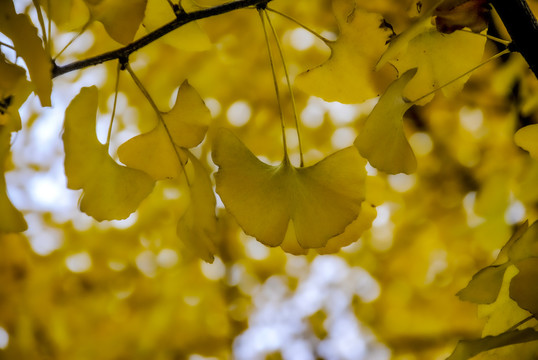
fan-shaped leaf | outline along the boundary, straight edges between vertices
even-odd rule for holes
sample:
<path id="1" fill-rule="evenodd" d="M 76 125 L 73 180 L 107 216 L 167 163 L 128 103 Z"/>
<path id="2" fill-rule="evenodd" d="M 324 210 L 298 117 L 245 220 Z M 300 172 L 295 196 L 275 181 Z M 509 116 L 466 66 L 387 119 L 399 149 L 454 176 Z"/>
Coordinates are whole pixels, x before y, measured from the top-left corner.
<path id="1" fill-rule="evenodd" d="M 133 0 L 129 1 L 119 0 L 84 0 L 90 11 L 92 18 L 101 22 L 104 26 L 108 34 L 116 41 L 125 45 L 129 44 L 133 39 L 144 17 L 147 0 Z"/>
<path id="2" fill-rule="evenodd" d="M 65 171 L 67 178 L 67 184 L 70 189 L 84 189 L 80 202 L 80 210 L 98 220 L 125 219 L 136 210 L 140 202 L 152 191 L 154 183 L 150 177 L 141 171 L 118 165 L 108 154 L 108 149 L 98 141 L 96 134 L 97 87 L 81 88 L 80 93 L 74 98 L 66 110 L 63 139 L 65 152 Z"/>
<path id="3" fill-rule="evenodd" d="M 309 167 L 295 168 L 286 160 L 277 166 L 270 166 L 260 161 L 228 130 L 222 129 L 215 138 L 213 150 L 213 161 L 220 167 L 216 175 L 217 191 L 226 207 L 232 214 L 246 233 L 255 237 L 261 242 L 269 246 L 279 246 L 283 241 L 290 221 L 292 221 L 297 242 L 303 248 L 319 248 L 325 246 L 329 239 L 344 232 L 345 228 L 358 216 L 364 196 L 364 183 L 365 179 L 364 162 L 354 148 L 346 148 Z"/>
<path id="4" fill-rule="evenodd" d="M 532 124 L 519 129 L 516 133 L 514 137 L 515 143 L 520 147 L 528 151 L 533 158 L 538 159 L 538 124 Z"/>
<path id="5" fill-rule="evenodd" d="M 416 161 L 415 156 L 404 134 L 403 121 L 403 115 L 413 104 L 405 100 L 402 94 L 403 90 L 416 73 L 416 68 L 407 72 L 390 85 L 368 117 L 364 126 L 354 144 L 358 148 L 361 155 L 367 159 L 371 165 L 381 170 L 391 174 L 402 173 L 411 173 L 415 171 L 416 167 Z"/>

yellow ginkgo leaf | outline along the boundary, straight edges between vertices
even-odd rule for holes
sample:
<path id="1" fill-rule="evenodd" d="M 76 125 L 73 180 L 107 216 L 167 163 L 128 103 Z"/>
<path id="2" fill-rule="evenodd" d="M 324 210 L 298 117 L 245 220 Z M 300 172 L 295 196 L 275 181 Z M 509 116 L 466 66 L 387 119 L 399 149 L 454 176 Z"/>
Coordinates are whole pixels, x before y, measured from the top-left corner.
<path id="1" fill-rule="evenodd" d="M 20 232 L 27 229 L 27 225 L 22 215 L 13 205 L 8 197 L 7 192 L 4 174 L 5 169 L 4 168 L 7 156 L 8 156 L 10 145 L 10 135 L 11 133 L 7 127 L 0 125 L 0 215 L 0 233 Z"/>
<path id="2" fill-rule="evenodd" d="M 24 102 L 32 90 L 30 84 L 26 79 L 26 71 L 22 68 L 14 64 L 7 62 L 4 55 L 0 52 L 0 126 L 5 126 L 9 132 L 21 130 L 21 120 L 18 111 L 19 108 Z"/>
<path id="3" fill-rule="evenodd" d="M 35 91 L 39 98 L 42 106 L 51 106 L 50 98 L 52 89 L 52 63 L 45 51 L 41 40 L 38 36 L 38 32 L 26 14 L 16 14 L 12 1 L 0 1 L 0 32 L 4 34 L 12 40 L 17 55 L 23 58 L 27 66 L 30 77 L 35 88 Z"/>
<path id="4" fill-rule="evenodd" d="M 403 74 L 400 78 L 393 82 L 382 96 L 368 117 L 363 128 L 355 141 L 354 145 L 359 149 L 360 154 L 368 160 L 370 164 L 378 169 L 391 174 L 402 173 L 411 173 L 415 171 L 417 165 L 415 156 L 404 133 L 403 122 L 403 115 L 413 104 L 407 101 L 402 94 L 403 90 L 416 73 L 416 68 Z"/>
<path id="5" fill-rule="evenodd" d="M 191 202 L 186 211 L 180 219 L 177 226 L 177 232 L 180 239 L 195 253 L 201 258 L 207 262 L 212 263 L 214 259 L 214 254 L 217 250 L 214 242 L 217 236 L 217 219 L 215 213 L 216 201 L 211 181 L 208 173 L 198 159 L 189 152 L 187 152 L 190 162 L 194 168 L 194 176 L 191 180 L 190 185 Z"/>
<path id="6" fill-rule="evenodd" d="M 524 127 L 518 130 L 515 134 L 514 139 L 516 144 L 520 147 L 528 151 L 533 158 L 538 159 L 538 124 L 533 124 Z"/>
<path id="7" fill-rule="evenodd" d="M 126 45 L 132 41 L 144 17 L 147 0 L 133 0 L 129 1 L 119 0 L 84 0 L 90 10 L 91 16 L 94 20 L 100 21 L 104 26 L 111 38 L 120 43 Z"/>
<path id="8" fill-rule="evenodd" d="M 294 168 L 286 158 L 279 166 L 271 166 L 260 161 L 249 151 L 239 139 L 228 130 L 222 129 L 214 140 L 212 155 L 213 161 L 220 167 L 215 176 L 218 193 L 227 209 L 236 219 L 245 232 L 264 244 L 270 246 L 278 246 L 283 242 L 290 220 L 292 220 L 297 243 L 303 248 L 320 248 L 326 245 L 329 239 L 342 233 L 349 224 L 357 218 L 361 209 L 361 204 L 364 199 L 365 162 L 352 147 L 337 152 L 312 166 L 301 168 Z"/>
<path id="9" fill-rule="evenodd" d="M 388 74 L 373 73 L 376 62 L 385 48 L 385 44 L 391 32 L 381 25 L 384 19 L 378 14 L 370 13 L 356 8 L 355 0 L 338 0 L 333 2 L 333 7 L 340 29 L 340 36 L 336 41 L 327 43 L 331 50 L 331 56 L 327 61 L 317 67 L 300 74 L 296 79 L 296 86 L 312 95 L 320 97 L 327 101 L 338 101 L 344 103 L 360 103 L 379 94 L 375 86 L 376 81 L 387 78 Z"/>
<path id="10" fill-rule="evenodd" d="M 71 102 L 66 111 L 64 126 L 63 140 L 65 152 L 65 170 L 68 188 L 75 190 L 80 189 L 84 190 L 80 202 L 80 210 L 100 221 L 104 220 L 125 219 L 136 210 L 141 201 L 151 193 L 154 183 L 148 175 L 138 170 L 119 165 L 109 156 L 107 147 L 99 142 L 96 135 L 97 88 L 93 86 L 88 88 L 82 88 L 80 92 Z"/>
<path id="11" fill-rule="evenodd" d="M 409 41 L 405 50 L 394 56 L 390 61 L 397 69 L 400 74 L 414 68 L 418 68 L 417 74 L 409 83 L 404 92 L 404 96 L 409 99 L 415 100 L 446 84 L 451 83 L 442 88 L 443 94 L 450 96 L 460 91 L 470 76 L 470 74 L 454 80 L 479 64 L 482 58 L 486 38 L 473 33 L 459 31 L 449 34 L 440 33 L 432 25 L 420 28 L 421 32 Z M 420 104 L 424 104 L 434 96 L 430 96 L 422 100 Z"/>
<path id="12" fill-rule="evenodd" d="M 162 40 L 171 46 L 184 50 L 191 51 L 203 51 L 211 48 L 211 42 L 208 36 L 200 27 L 197 22 L 191 21 L 163 37 Z M 147 31 L 153 31 L 176 18 L 172 8 L 167 1 L 159 0 L 148 0 L 147 6 L 144 19 L 143 24 Z M 186 11 L 190 10 L 184 7 L 189 4 L 182 1 L 182 5 Z"/>
<path id="13" fill-rule="evenodd" d="M 181 148 L 189 148 L 197 146 L 205 137 L 211 117 L 209 110 L 196 90 L 185 80 L 179 89 L 174 107 L 168 112 L 161 115 L 167 127 L 160 120 L 154 129 L 149 132 L 137 136 L 129 140 L 118 148 L 118 155 L 121 162 L 130 167 L 144 171 L 156 180 L 178 177 L 182 172 L 183 167 L 178 158 L 178 153 L 183 162 L 187 162 L 187 156 Z M 176 147 L 171 142 L 170 135 Z M 166 128 L 170 133 L 169 137 Z"/>

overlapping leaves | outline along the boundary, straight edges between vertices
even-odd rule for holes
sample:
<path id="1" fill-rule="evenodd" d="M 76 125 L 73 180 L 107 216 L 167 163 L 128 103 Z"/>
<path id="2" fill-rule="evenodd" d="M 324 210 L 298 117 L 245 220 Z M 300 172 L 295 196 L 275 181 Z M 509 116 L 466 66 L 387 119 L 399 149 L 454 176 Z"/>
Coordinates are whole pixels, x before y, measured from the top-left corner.
<path id="1" fill-rule="evenodd" d="M 529 228 L 527 222 L 518 227 L 508 242 L 501 250 L 494 264 L 483 269 L 476 274 L 465 288 L 457 294 L 463 300 L 474 302 L 480 304 L 497 304 L 496 311 L 511 312 L 514 308 L 521 312 L 525 309 L 534 316 L 538 316 L 538 298 L 536 290 L 536 279 L 538 275 L 538 222 L 533 223 Z M 538 340 L 538 331 L 529 327 L 522 330 L 518 330 L 514 328 L 501 330 L 499 334 L 487 336 L 481 339 L 461 341 L 448 359 L 452 360 L 461 360 L 468 359 L 477 354 L 496 348 Z M 510 269 L 516 269 L 517 273 L 506 277 Z M 514 323 L 517 319 L 511 319 Z"/>
<path id="2" fill-rule="evenodd" d="M 12 1 L 0 1 L 0 32 L 11 39 L 17 55 L 23 58 L 27 66 L 30 77 L 41 102 L 42 106 L 51 106 L 50 98 L 52 89 L 52 82 L 51 77 L 52 63 L 44 49 L 42 42 L 38 35 L 37 29 L 33 25 L 28 16 L 24 14 L 16 14 Z"/>
<path id="3" fill-rule="evenodd" d="M 336 41 L 327 43 L 331 50 L 331 56 L 327 61 L 317 67 L 299 75 L 296 80 L 297 86 L 308 93 L 322 98 L 327 101 L 337 101 L 345 103 L 358 103 L 378 95 L 378 91 L 375 87 L 375 79 L 383 78 L 383 74 L 378 73 L 373 76 L 375 64 L 385 48 L 385 44 L 390 34 L 387 28 L 382 27 L 383 19 L 379 14 L 370 13 L 356 8 L 355 0 L 338 0 L 333 2 L 333 9 L 337 19 L 340 30 L 340 36 Z"/>

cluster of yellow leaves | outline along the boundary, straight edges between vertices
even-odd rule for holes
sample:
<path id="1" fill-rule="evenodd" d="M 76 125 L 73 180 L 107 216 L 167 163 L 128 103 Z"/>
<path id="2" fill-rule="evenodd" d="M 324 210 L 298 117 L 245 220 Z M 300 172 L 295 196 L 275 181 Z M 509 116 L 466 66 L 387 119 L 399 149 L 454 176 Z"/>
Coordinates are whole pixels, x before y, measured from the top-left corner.
<path id="1" fill-rule="evenodd" d="M 484 339 L 460 342 L 449 359 L 454 360 L 466 360 L 482 352 L 511 345 L 537 341 L 538 333 L 533 326 L 525 325 L 524 329 L 517 329 L 527 321 L 518 325 L 518 320 L 523 320 L 526 312 L 535 317 L 538 313 L 538 296 L 535 284 L 538 266 L 538 221 L 529 227 L 527 221 L 518 227 L 510 239 L 502 249 L 494 263 L 475 274 L 467 286 L 458 293 L 460 299 L 480 304 L 492 304 L 490 305 L 483 305 L 482 312 L 489 317 L 484 330 Z M 531 343 L 534 355 L 538 352 L 538 345 Z M 492 356 L 499 357 L 498 352 Z"/>

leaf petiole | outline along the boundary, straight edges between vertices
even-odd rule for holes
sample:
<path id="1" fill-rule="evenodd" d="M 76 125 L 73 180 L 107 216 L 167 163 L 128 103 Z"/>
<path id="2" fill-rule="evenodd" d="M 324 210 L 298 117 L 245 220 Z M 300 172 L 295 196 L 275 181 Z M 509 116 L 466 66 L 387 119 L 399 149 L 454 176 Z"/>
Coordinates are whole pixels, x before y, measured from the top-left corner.
<path id="1" fill-rule="evenodd" d="M 39 4 L 38 0 L 32 0 L 37 13 L 39 23 L 42 31 L 43 41 L 45 48 L 46 53 L 50 56 L 50 45 L 45 28 L 44 18 L 42 12 L 41 8 Z"/>
<path id="2" fill-rule="evenodd" d="M 276 74 L 273 57 L 265 23 L 265 19 L 263 15 L 263 10 L 258 8 L 258 13 L 260 17 L 262 24 L 269 56 L 270 65 L 271 67 L 273 80 L 279 111 L 283 143 L 284 153 L 284 162 L 289 162 L 286 137 L 285 134 L 285 127 L 283 115 L 283 111 L 281 102 L 279 89 Z"/>
<path id="3" fill-rule="evenodd" d="M 318 33 L 309 27 L 300 22 L 292 17 L 281 12 L 277 10 L 267 7 L 266 10 L 270 11 L 283 17 L 293 22 L 299 26 L 327 44 L 333 43 L 336 41 L 330 40 L 328 39 Z"/>
<path id="4" fill-rule="evenodd" d="M 492 36 L 488 34 L 476 33 L 468 29 L 459 29 L 458 31 L 474 34 L 478 36 L 482 36 L 485 37 L 490 40 L 506 46 L 509 46 L 511 43 L 511 41 Z"/>
<path id="5" fill-rule="evenodd" d="M 288 90 L 290 94 L 291 101 L 293 110 L 293 114 L 295 125 L 297 131 L 298 143 L 300 158 L 300 167 L 304 167 L 304 162 L 301 137 L 298 118 L 297 113 L 296 105 L 293 91 L 286 63 L 284 57 L 281 45 L 277 35 L 274 27 L 270 19 L 269 15 L 266 11 L 264 12 L 276 43 L 280 56 L 282 62 L 286 80 L 288 86 Z"/>
<path id="6" fill-rule="evenodd" d="M 488 59 L 475 66 L 469 70 L 460 75 L 444 84 L 425 94 L 414 100 L 409 100 L 410 103 L 416 103 L 428 97 L 436 92 L 441 89 L 449 85 L 471 73 L 486 64 L 498 58 L 511 52 L 509 49 L 506 49 L 494 55 Z"/>
<path id="7" fill-rule="evenodd" d="M 77 38 L 81 36 L 88 27 L 91 21 L 92 20 L 88 21 L 76 35 L 67 43 L 53 59 L 54 62 Z"/>
<path id="8" fill-rule="evenodd" d="M 106 143 L 107 148 L 109 147 L 111 138 L 113 123 L 115 116 L 117 101 L 119 85 L 120 73 L 121 66 L 122 68 L 121 62 L 118 62 L 117 70 L 116 74 L 115 91 L 113 106 L 111 118 L 108 131 Z"/>
<path id="9" fill-rule="evenodd" d="M 156 114 L 159 120 L 163 125 L 165 130 L 174 150 L 176 156 L 179 162 L 181 167 L 188 186 L 191 187 L 191 185 L 184 165 L 176 145 L 171 134 L 169 129 L 165 122 L 161 112 L 147 90 L 143 85 L 130 66 L 129 62 L 124 62 L 123 66 L 128 72 L 139 89 L 143 94 L 145 98 L 146 98 Z"/>

